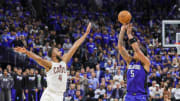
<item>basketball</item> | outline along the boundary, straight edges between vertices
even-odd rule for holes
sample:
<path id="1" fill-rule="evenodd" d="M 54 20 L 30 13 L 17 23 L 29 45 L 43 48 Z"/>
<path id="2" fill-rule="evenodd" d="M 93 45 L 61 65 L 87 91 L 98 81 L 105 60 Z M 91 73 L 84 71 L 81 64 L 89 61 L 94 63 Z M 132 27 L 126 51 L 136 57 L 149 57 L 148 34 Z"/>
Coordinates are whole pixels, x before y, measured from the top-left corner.
<path id="1" fill-rule="evenodd" d="M 118 15 L 118 21 L 123 24 L 126 24 L 130 22 L 132 17 L 130 12 L 125 10 L 121 11 Z"/>

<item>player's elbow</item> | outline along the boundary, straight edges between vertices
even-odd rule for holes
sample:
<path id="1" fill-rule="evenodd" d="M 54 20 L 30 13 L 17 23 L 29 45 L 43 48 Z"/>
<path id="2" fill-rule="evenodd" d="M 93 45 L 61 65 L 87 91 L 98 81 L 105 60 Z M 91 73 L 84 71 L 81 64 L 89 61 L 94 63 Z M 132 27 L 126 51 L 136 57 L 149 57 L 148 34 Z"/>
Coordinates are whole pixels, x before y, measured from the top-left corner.
<path id="1" fill-rule="evenodd" d="M 146 62 L 145 64 L 145 68 L 148 73 L 150 70 L 150 62 Z"/>

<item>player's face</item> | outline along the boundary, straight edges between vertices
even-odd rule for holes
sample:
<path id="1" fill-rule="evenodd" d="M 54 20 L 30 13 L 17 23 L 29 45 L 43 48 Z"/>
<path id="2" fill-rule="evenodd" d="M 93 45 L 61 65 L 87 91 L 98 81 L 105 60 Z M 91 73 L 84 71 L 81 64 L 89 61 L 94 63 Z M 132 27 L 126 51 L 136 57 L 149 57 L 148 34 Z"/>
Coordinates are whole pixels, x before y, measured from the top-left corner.
<path id="1" fill-rule="evenodd" d="M 56 56 L 59 60 L 61 57 L 61 51 L 58 50 L 58 48 L 54 48 L 53 51 L 53 55 L 51 56 Z"/>
<path id="2" fill-rule="evenodd" d="M 135 60 L 139 60 L 138 57 L 137 53 L 135 51 L 134 54 L 134 58 Z"/>
<path id="3" fill-rule="evenodd" d="M 57 49 L 59 48 L 55 48 L 54 47 L 53 54 L 57 56 L 61 56 L 61 52 Z"/>

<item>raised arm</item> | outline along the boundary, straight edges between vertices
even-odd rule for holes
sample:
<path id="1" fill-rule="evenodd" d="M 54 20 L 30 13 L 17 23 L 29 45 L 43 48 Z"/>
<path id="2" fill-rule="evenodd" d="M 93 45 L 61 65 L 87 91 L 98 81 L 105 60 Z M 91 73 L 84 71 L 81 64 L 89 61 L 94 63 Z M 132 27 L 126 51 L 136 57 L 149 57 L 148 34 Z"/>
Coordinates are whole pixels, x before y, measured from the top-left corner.
<path id="1" fill-rule="evenodd" d="M 91 23 L 89 23 L 85 33 L 84 34 L 81 38 L 76 41 L 68 52 L 69 53 L 64 54 L 62 58 L 62 60 L 66 63 L 70 60 L 76 51 L 86 38 L 90 31 L 91 27 Z"/>
<path id="2" fill-rule="evenodd" d="M 130 42 L 132 47 L 134 51 L 135 53 L 136 51 L 137 57 L 144 65 L 145 70 L 148 72 L 150 71 L 150 61 L 149 60 L 140 49 L 136 40 L 135 38 L 134 40 L 134 38 L 131 33 L 132 33 L 132 24 L 129 24 L 127 29 L 127 33 L 128 37 L 131 42 Z"/>
<path id="3" fill-rule="evenodd" d="M 123 58 L 127 63 L 128 65 L 132 59 L 132 58 L 129 54 L 127 50 L 125 49 L 123 40 L 126 28 L 126 25 L 122 25 L 121 30 L 119 35 L 118 44 L 118 48 L 120 53 Z"/>
<path id="4" fill-rule="evenodd" d="M 40 65 L 46 69 L 46 71 L 50 71 L 48 70 L 52 67 L 52 63 L 51 62 L 41 58 L 41 57 L 32 52 L 29 51 L 24 48 L 20 47 L 16 47 L 18 48 L 14 48 L 15 51 L 26 54 L 27 56 L 33 59 Z"/>

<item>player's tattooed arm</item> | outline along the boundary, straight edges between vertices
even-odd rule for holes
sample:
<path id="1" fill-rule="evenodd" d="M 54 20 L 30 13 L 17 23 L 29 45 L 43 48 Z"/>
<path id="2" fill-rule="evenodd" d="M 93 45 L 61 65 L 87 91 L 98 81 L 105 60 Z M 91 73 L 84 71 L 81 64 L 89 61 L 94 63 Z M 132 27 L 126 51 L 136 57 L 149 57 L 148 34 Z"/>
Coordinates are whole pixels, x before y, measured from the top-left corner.
<path id="1" fill-rule="evenodd" d="M 133 49 L 135 53 L 136 51 L 137 56 L 136 56 L 144 65 L 145 70 L 148 72 L 150 71 L 150 61 L 143 53 L 140 49 L 137 42 L 135 42 L 131 44 L 131 45 Z M 133 37 L 131 33 L 132 33 L 132 24 L 129 24 L 127 27 L 127 34 L 129 39 L 132 39 Z"/>
<path id="2" fill-rule="evenodd" d="M 89 23 L 87 27 L 86 31 L 81 38 L 76 41 L 68 52 L 68 54 L 67 52 L 64 56 L 63 54 L 62 60 L 66 63 L 69 62 L 69 61 L 72 57 L 81 44 L 83 43 L 87 36 L 90 32 L 91 27 L 91 23 Z"/>
<path id="3" fill-rule="evenodd" d="M 126 28 L 126 25 L 122 25 L 121 30 L 119 35 L 118 44 L 118 48 L 120 53 L 123 58 L 127 63 L 128 64 L 132 59 L 132 58 L 129 54 L 127 50 L 125 49 L 123 40 Z"/>
<path id="4" fill-rule="evenodd" d="M 126 28 L 126 26 L 124 25 L 122 25 L 121 30 L 119 35 L 118 46 L 124 46 L 124 44 L 123 40 Z"/>
<path id="5" fill-rule="evenodd" d="M 41 58 L 41 57 L 32 52 L 29 51 L 24 48 L 20 47 L 18 47 L 13 49 L 17 52 L 18 52 L 26 54 L 27 56 L 33 59 L 40 65 L 46 69 L 46 71 L 50 71 L 48 70 L 52 67 L 52 63 L 51 62 Z"/>

